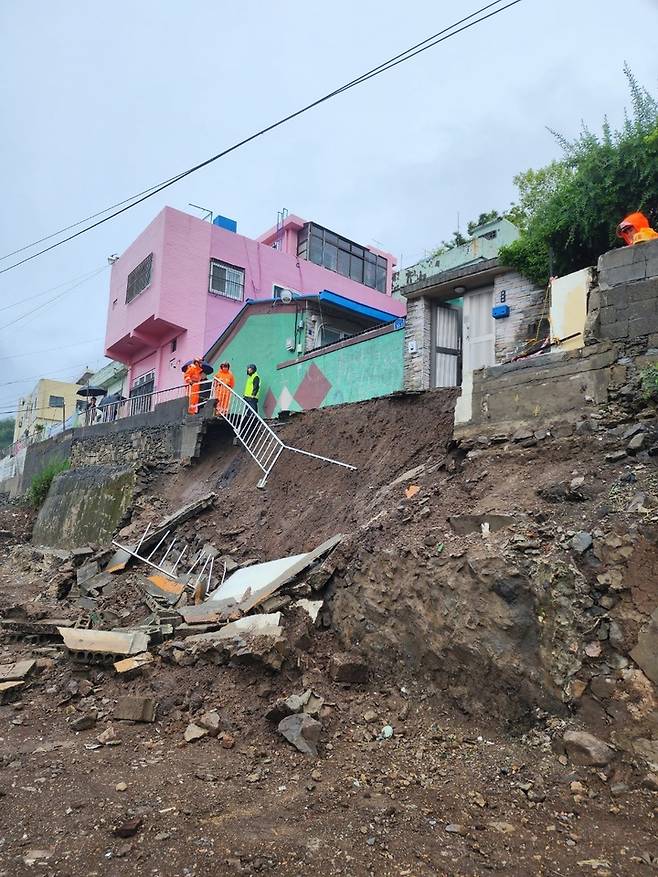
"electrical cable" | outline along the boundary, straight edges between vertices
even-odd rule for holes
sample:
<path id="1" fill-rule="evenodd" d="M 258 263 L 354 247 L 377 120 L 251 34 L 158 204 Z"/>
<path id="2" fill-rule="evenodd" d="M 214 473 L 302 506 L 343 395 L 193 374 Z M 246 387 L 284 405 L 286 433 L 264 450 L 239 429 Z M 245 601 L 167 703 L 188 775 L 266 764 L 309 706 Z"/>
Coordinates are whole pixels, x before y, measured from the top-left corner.
<path id="1" fill-rule="evenodd" d="M 90 275 L 79 281 L 69 288 L 50 299 L 44 302 L 32 309 L 24 313 L 8 323 L 0 327 L 0 331 L 10 327 L 21 321 L 26 317 L 42 309 L 52 303 L 62 298 L 82 285 L 97 276 L 101 273 L 106 270 L 108 266 L 103 266 Z"/>
<path id="2" fill-rule="evenodd" d="M 235 151 L 243 146 L 340 94 L 390 69 L 490 18 L 522 2 L 522 0 L 512 0 L 504 6 L 492 10 L 480 18 L 474 18 L 502 1 L 498 0 L 488 4 L 376 67 L 329 93 L 252 134 L 215 155 L 133 197 L 97 213 L 89 218 L 95 218 L 114 209 L 113 213 L 42 249 L 0 270 L 0 274 L 5 273 L 50 251 L 88 232 L 132 208 L 184 178 Z M 88 220 L 82 220 L 74 224 L 0 258 L 3 260 L 82 224 Z"/>
<path id="3" fill-rule="evenodd" d="M 23 297 L 20 301 L 16 301 L 0 307 L 0 312 L 36 299 L 46 294 L 62 288 L 62 287 L 74 282 L 85 279 L 96 271 L 99 271 L 106 266 L 104 265 L 98 268 L 77 277 L 75 277 L 40 292 L 27 297 Z"/>
<path id="4" fill-rule="evenodd" d="M 0 357 L 0 361 L 9 360 L 31 356 L 35 356 L 47 353 L 56 352 L 67 349 L 75 348 L 103 340 L 103 336 L 101 336 L 82 342 L 77 342 L 67 345 L 61 345 L 57 347 L 5 356 Z"/>

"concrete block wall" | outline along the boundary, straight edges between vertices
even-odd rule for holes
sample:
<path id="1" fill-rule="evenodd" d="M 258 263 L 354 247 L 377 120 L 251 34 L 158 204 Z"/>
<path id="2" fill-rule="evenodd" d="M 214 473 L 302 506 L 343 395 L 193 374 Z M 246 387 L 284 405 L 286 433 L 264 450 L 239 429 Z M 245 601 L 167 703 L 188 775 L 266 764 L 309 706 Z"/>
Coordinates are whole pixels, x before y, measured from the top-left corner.
<path id="1" fill-rule="evenodd" d="M 658 240 L 646 242 L 632 247 L 623 247 L 609 252 L 600 257 L 598 264 L 598 287 L 588 325 L 588 342 L 607 340 L 623 340 L 658 332 Z"/>
<path id="2" fill-rule="evenodd" d="M 404 389 L 409 390 L 422 390 L 430 387 L 431 371 L 431 304 L 429 299 L 422 297 L 408 300 L 404 344 Z"/>
<path id="3" fill-rule="evenodd" d="M 543 316 L 548 316 L 548 302 L 546 296 L 546 290 L 536 286 L 520 273 L 510 271 L 494 278 L 494 305 L 509 304 L 511 316 L 495 321 L 495 354 L 496 362 L 501 362 L 522 351 L 528 340 L 534 338 L 533 325 L 538 323 Z"/>

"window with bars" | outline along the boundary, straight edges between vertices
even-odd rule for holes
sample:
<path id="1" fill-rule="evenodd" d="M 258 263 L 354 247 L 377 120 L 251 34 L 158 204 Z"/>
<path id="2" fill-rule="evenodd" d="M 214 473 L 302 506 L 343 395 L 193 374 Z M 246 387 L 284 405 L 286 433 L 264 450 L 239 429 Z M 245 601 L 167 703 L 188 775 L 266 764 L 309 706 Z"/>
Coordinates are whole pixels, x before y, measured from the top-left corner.
<path id="1" fill-rule="evenodd" d="M 245 273 L 243 268 L 238 267 L 216 260 L 211 260 L 210 265 L 209 291 L 211 294 L 220 295 L 236 300 L 241 301 L 244 295 L 244 287 Z"/>
<path id="2" fill-rule="evenodd" d="M 336 234 L 313 223 L 307 223 L 300 232 L 298 239 L 298 256 L 326 268 L 381 292 L 386 292 L 387 264 L 386 259 Z"/>
<path id="3" fill-rule="evenodd" d="M 126 303 L 130 302 L 150 285 L 152 268 L 153 254 L 152 252 L 129 274 L 127 280 Z"/>

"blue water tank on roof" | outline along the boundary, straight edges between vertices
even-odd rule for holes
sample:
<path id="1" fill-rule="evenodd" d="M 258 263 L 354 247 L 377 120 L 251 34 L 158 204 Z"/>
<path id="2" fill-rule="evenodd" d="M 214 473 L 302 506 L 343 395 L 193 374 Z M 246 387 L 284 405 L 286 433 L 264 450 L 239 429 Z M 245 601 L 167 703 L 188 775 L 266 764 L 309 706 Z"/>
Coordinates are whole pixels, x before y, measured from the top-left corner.
<path id="1" fill-rule="evenodd" d="M 237 221 L 221 215 L 216 215 L 213 220 L 213 225 L 224 229 L 237 234 Z"/>

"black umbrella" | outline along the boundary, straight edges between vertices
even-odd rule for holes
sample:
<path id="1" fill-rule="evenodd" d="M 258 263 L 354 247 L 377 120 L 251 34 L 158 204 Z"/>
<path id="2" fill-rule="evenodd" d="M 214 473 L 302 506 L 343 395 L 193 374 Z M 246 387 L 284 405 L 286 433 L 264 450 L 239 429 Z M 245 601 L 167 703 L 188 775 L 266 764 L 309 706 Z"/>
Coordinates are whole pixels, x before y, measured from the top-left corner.
<path id="1" fill-rule="evenodd" d="M 98 397 L 107 395 L 107 390 L 103 388 L 90 386 L 87 386 L 80 389 L 77 394 L 78 396 L 87 397 Z"/>
<path id="2" fill-rule="evenodd" d="M 214 370 L 212 365 L 205 361 L 201 361 L 200 364 L 202 369 L 205 373 L 207 375 L 211 374 Z M 189 360 L 181 366 L 181 371 L 185 372 L 186 369 L 196 361 L 194 360 Z"/>
<path id="3" fill-rule="evenodd" d="M 116 393 L 105 396 L 99 404 L 99 407 L 105 407 L 112 404 L 120 403 L 127 400 L 119 393 Z"/>

